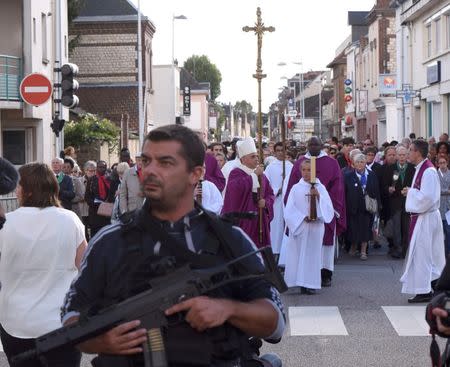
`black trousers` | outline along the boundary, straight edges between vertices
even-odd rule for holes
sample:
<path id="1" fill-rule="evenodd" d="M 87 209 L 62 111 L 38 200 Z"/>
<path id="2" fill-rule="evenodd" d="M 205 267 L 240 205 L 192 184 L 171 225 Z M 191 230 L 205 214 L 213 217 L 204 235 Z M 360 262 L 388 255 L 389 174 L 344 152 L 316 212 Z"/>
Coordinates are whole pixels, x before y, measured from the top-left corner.
<path id="1" fill-rule="evenodd" d="M 397 210 L 394 214 L 391 219 L 393 222 L 393 226 L 394 236 L 393 238 L 394 242 L 394 246 L 397 251 L 401 252 L 403 257 L 405 256 L 408 248 L 410 217 L 409 213 L 402 210 Z"/>
<path id="2" fill-rule="evenodd" d="M 44 357 L 47 364 L 43 364 L 36 358 L 27 360 L 16 366 L 19 367 L 39 367 L 43 366 L 54 367 L 79 367 L 81 360 L 81 352 L 73 347 L 64 347 L 48 353 Z M 3 347 L 8 360 L 9 365 L 12 365 L 11 358 L 16 355 L 35 348 L 35 339 L 23 339 L 12 336 L 5 331 L 0 324 L 0 336 Z"/>

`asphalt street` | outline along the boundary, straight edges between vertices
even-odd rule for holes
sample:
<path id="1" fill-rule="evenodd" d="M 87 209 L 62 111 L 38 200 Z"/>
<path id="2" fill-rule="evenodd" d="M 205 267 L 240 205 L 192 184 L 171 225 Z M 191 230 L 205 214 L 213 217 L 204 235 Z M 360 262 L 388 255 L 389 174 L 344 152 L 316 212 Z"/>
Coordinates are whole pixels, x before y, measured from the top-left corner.
<path id="1" fill-rule="evenodd" d="M 432 336 L 427 336 L 427 329 L 424 319 L 423 304 L 411 306 L 407 303 L 408 296 L 400 293 L 401 287 L 400 280 L 404 261 L 391 259 L 387 254 L 387 249 L 384 245 L 381 249 L 370 249 L 368 261 L 362 261 L 358 258 L 352 258 L 345 254 L 337 260 L 332 287 L 322 289 L 315 295 L 299 295 L 291 294 L 283 295 L 286 311 L 289 314 L 298 307 L 334 306 L 338 309 L 348 335 L 292 335 L 292 317 L 288 317 L 288 326 L 281 342 L 275 345 L 264 344 L 264 352 L 276 352 L 283 359 L 283 366 L 291 367 L 308 366 L 340 366 L 345 367 L 356 366 L 397 367 L 430 366 L 429 349 Z M 392 306 L 395 311 L 400 306 L 406 307 L 406 311 L 400 307 L 399 317 L 391 319 L 401 326 L 405 335 L 421 333 L 421 336 L 400 336 L 396 330 L 382 307 Z M 446 343 L 442 338 L 439 342 L 442 351 Z M 297 326 L 296 333 L 301 332 L 301 326 Z M 316 323 L 323 322 L 315 319 Z"/>
<path id="2" fill-rule="evenodd" d="M 370 249 L 368 261 L 362 261 L 358 258 L 350 258 L 346 253 L 337 260 L 332 287 L 322 289 L 315 295 L 301 295 L 294 291 L 283 295 L 288 323 L 284 337 L 278 345 L 264 344 L 263 352 L 275 352 L 283 359 L 283 366 L 292 367 L 306 366 L 311 367 L 327 366 L 346 367 L 354 366 L 395 367 L 431 366 L 428 354 L 431 338 L 427 333 L 422 305 L 411 306 L 407 302 L 408 295 L 401 295 L 399 279 L 402 273 L 403 261 L 392 259 L 386 255 L 387 248 L 378 249 Z M 82 367 L 89 367 L 91 356 L 83 356 Z M 8 366 L 4 353 L 0 353 L 0 367 Z M 389 317 L 386 310 L 397 310 L 398 317 Z M 441 338 L 439 342 L 442 351 L 445 343 Z M 399 329 L 395 329 L 392 322 L 396 323 Z"/>

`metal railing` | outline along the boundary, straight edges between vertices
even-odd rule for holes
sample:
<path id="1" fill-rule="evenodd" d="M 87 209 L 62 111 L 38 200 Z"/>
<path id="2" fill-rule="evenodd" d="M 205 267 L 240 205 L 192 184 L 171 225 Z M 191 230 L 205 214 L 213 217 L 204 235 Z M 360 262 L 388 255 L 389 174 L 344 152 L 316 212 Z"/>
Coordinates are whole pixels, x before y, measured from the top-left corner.
<path id="1" fill-rule="evenodd" d="M 13 101 L 19 101 L 21 100 L 19 88 L 20 88 L 20 83 L 22 79 L 22 62 L 21 58 L 17 57 L 4 55 L 0 55 L 0 100 Z"/>

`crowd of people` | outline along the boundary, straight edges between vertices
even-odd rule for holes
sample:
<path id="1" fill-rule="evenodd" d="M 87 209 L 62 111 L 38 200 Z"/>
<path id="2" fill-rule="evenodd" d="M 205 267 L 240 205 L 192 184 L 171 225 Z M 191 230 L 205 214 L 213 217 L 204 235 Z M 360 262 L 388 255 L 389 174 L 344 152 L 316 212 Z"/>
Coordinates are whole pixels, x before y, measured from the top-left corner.
<path id="1" fill-rule="evenodd" d="M 402 292 L 415 295 L 408 302 L 422 302 L 430 299 L 432 293 L 431 282 L 436 279 L 449 252 L 449 226 L 446 215 L 450 208 L 449 136 L 444 133 L 439 138 L 439 143 L 432 137 L 427 141 L 412 134 L 400 141 L 385 142 L 379 147 L 369 138 L 357 143 L 352 137 L 346 137 L 339 141 L 334 137 L 323 143 L 316 137 L 312 137 L 306 144 L 293 142 L 263 144 L 264 164 L 257 165 L 257 149 L 249 140 L 210 144 L 207 150 L 215 156 L 226 180 L 223 212 L 263 211 L 262 226 L 248 219 L 239 220 L 239 225 L 258 246 L 271 245 L 275 254 L 279 254 L 279 264 L 286 267 L 285 278 L 290 287 L 300 287 L 300 293 L 312 294 L 323 286 L 330 286 L 334 267 L 335 246 L 339 246 L 351 256 L 366 261 L 371 251 L 387 243 L 389 256 L 395 259 L 406 259 L 406 270 L 401 280 L 403 284 Z M 308 162 L 315 156 L 315 174 L 317 178 L 314 195 L 320 214 L 317 221 L 308 221 L 308 205 L 314 198 L 300 189 L 311 186 L 303 173 L 309 170 L 303 163 Z M 439 215 L 440 220 L 434 233 L 427 228 L 413 236 L 413 227 L 419 219 L 432 214 Z M 421 236 L 437 235 L 432 246 L 429 240 L 423 241 L 427 246 L 421 254 Z M 323 201 L 330 199 L 334 214 L 328 219 Z M 428 162 L 432 171 L 420 172 L 415 168 L 424 161 Z M 258 188 L 258 178 L 261 174 L 264 179 L 259 181 L 264 190 L 259 198 L 255 197 Z M 419 184 L 424 173 L 426 178 L 423 189 Z M 322 242 L 322 250 L 316 253 L 317 242 Z M 427 190 L 439 196 L 437 203 Z M 416 189 L 419 193 L 419 202 L 415 202 Z M 407 258 L 409 246 L 414 249 Z M 417 281 L 417 277 L 424 277 L 422 282 Z M 428 183 L 428 177 L 435 179 Z"/>
<path id="2" fill-rule="evenodd" d="M 314 294 L 317 289 L 331 285 L 336 246 L 363 261 L 367 260 L 373 250 L 387 243 L 389 256 L 396 259 L 405 259 L 411 239 L 411 212 L 406 209 L 407 189 L 411 188 L 416 171 L 410 156 L 412 141 L 425 141 L 412 135 L 399 141 L 387 142 L 377 147 L 369 137 L 358 143 L 350 136 L 339 141 L 333 137 L 323 143 L 318 137 L 312 137 L 306 144 L 292 141 L 262 144 L 264 162 L 259 162 L 259 152 L 253 138 L 235 139 L 230 142 L 204 144 L 206 153 L 203 176 L 194 190 L 194 197 L 207 209 L 218 215 L 233 214 L 238 225 L 258 247 L 271 246 L 281 267 L 287 266 L 286 279 L 291 287 L 300 287 L 301 293 Z M 144 200 L 141 190 L 141 158 L 139 153 L 132 161 L 128 148 L 121 149 L 119 162 L 108 168 L 105 161 L 86 161 L 81 171 L 77 163 L 75 150 L 69 146 L 64 152 L 64 158 L 55 158 L 50 164 L 59 184 L 59 198 L 63 207 L 76 213 L 85 226 L 85 237 L 90 239 L 102 228 L 111 223 L 120 223 L 121 217 L 142 207 Z M 294 245 L 288 232 L 297 233 L 301 227 L 301 222 L 289 225 L 292 214 L 300 206 L 305 215 L 304 198 L 294 194 L 288 206 L 291 189 L 304 178 L 301 167 L 305 160 L 309 162 L 313 156 L 318 160 L 315 166 L 317 181 L 316 189 L 325 189 L 331 201 L 333 213 L 329 221 L 322 217 L 314 224 L 321 223 L 324 233 L 315 235 L 321 237 L 322 246 L 317 256 L 320 261 L 313 272 L 300 273 L 308 267 L 299 265 L 309 260 L 310 250 L 304 259 L 299 259 L 299 245 Z M 450 226 L 445 215 L 450 209 L 450 196 L 449 143 L 447 134 L 442 134 L 437 143 L 434 138 L 428 139 L 426 157 L 436 170 L 439 184 L 439 210 L 443 231 L 445 256 L 450 252 Z M 240 216 L 235 213 L 257 213 L 258 219 Z M 297 276 L 291 275 L 295 264 Z M 308 203 L 316 197 L 307 196 Z M 316 279 L 313 287 L 309 277 Z M 429 293 L 417 288 L 419 294 Z M 317 283 L 317 271 L 321 281 Z M 307 226 L 311 232 L 311 221 Z M 297 218 L 309 219 L 302 215 Z M 318 192 L 317 197 L 325 197 Z"/>
<path id="3" fill-rule="evenodd" d="M 94 304 L 105 306 L 129 296 L 136 276 L 149 271 L 147 261 L 171 255 L 171 249 L 181 247 L 199 256 L 201 266 L 230 259 L 249 252 L 255 247 L 271 246 L 286 283 L 296 293 L 311 295 L 323 287 L 331 286 L 337 247 L 348 252 L 349 256 L 366 261 L 373 250 L 387 243 L 392 259 L 405 259 L 405 269 L 401 279 L 403 293 L 415 295 L 407 301 L 412 303 L 429 301 L 450 249 L 450 203 L 449 136 L 443 133 L 438 143 L 413 136 L 376 146 L 369 137 L 361 143 L 348 136 L 339 141 L 333 137 L 324 143 L 314 135 L 305 144 L 292 141 L 267 143 L 262 146 L 264 161 L 260 162 L 258 149 L 253 138 L 237 139 L 230 142 L 205 144 L 199 135 L 184 127 L 173 125 L 154 130 L 147 137 L 140 153 L 132 160 L 128 149 L 122 148 L 118 162 L 110 167 L 103 160 L 78 163 L 75 149 L 69 147 L 49 164 L 34 163 L 21 166 L 17 194 L 20 209 L 7 214 L 5 226 L 0 232 L 0 277 L 3 281 L 0 296 L 0 336 L 8 358 L 30 348 L 35 337 L 64 323 L 76 322 L 84 310 Z M 231 287 L 219 292 L 222 297 L 238 302 L 231 303 L 208 297 L 197 297 L 170 308 L 166 315 L 187 311 L 184 326 L 169 337 L 170 359 L 183 354 L 177 334 L 193 339 L 193 352 L 205 353 L 195 345 L 206 341 L 199 334 L 206 329 L 227 326 L 222 332 L 236 334 L 236 344 L 242 343 L 241 333 L 278 342 L 285 328 L 285 316 L 278 292 L 267 282 L 254 280 L 241 285 L 246 289 Z M 109 355 L 134 355 L 142 351 L 140 345 L 148 338 L 137 322 L 128 322 L 78 346 L 82 351 Z M 127 237 L 131 231 L 138 233 L 140 240 L 153 246 L 153 255 L 144 250 L 127 268 L 120 265 L 130 260 Z M 79 366 L 80 353 L 71 347 L 50 355 L 51 366 Z M 237 359 L 231 355 L 207 356 L 219 366 L 233 366 Z M 259 261 L 255 256 L 249 263 L 250 267 L 259 268 Z M 130 357 L 136 367 L 143 361 Z M 227 221 L 219 225 L 214 221 L 226 217 Z M 24 301 L 23 294 L 37 294 Z M 109 363 L 109 359 L 100 356 L 101 363 Z M 122 290 L 122 279 L 128 279 Z M 192 256 L 183 254 L 183 261 Z"/>

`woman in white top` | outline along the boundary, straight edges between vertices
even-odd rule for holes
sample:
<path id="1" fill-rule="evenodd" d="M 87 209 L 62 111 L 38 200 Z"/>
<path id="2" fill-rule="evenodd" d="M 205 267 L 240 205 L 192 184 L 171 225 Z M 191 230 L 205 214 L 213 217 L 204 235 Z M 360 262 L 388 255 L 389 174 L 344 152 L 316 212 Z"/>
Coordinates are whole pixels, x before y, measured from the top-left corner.
<path id="1" fill-rule="evenodd" d="M 72 281 L 77 274 L 86 245 L 83 224 L 74 212 L 61 208 L 58 198 L 59 186 L 55 176 L 48 165 L 40 163 L 33 163 L 22 166 L 19 170 L 20 178 L 16 192 L 20 207 L 13 212 L 6 214 L 6 222 L 0 233 L 0 279 L 1 283 L 0 298 L 0 336 L 8 361 L 15 355 L 33 348 L 35 338 L 60 327 L 60 308 Z M 79 351 L 73 347 L 68 347 L 46 355 L 48 367 L 79 366 L 81 356 Z M 35 359 L 22 364 L 21 367 L 41 366 L 39 360 Z"/>

